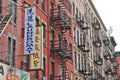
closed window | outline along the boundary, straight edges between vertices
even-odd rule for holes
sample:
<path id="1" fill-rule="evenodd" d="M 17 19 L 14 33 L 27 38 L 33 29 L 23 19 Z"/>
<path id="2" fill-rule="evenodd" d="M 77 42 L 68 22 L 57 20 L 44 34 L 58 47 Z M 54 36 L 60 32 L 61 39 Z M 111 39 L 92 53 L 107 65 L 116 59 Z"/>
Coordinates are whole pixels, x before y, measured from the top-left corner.
<path id="1" fill-rule="evenodd" d="M 72 9 L 73 9 L 72 12 L 73 10 L 73 15 L 75 15 L 75 6 L 73 2 Z"/>
<path id="2" fill-rule="evenodd" d="M 39 0 L 34 0 L 35 4 L 39 4 Z"/>
<path id="3" fill-rule="evenodd" d="M 50 80 L 54 80 L 54 75 L 55 77 L 54 70 L 55 66 L 54 68 L 54 62 L 51 62 L 51 73 Z"/>
<path id="4" fill-rule="evenodd" d="M 78 46 L 80 42 L 79 41 L 79 31 L 77 29 L 77 44 Z"/>
<path id="5" fill-rule="evenodd" d="M 76 18 L 78 18 L 78 8 L 76 8 Z"/>
<path id="6" fill-rule="evenodd" d="M 42 0 L 42 10 L 45 11 L 45 5 L 46 7 L 45 3 L 45 0 Z"/>
<path id="7" fill-rule="evenodd" d="M 0 0 L 0 13 L 2 13 L 2 0 Z"/>
<path id="8" fill-rule="evenodd" d="M 77 53 L 75 51 L 75 67 L 77 70 Z"/>
<path id="9" fill-rule="evenodd" d="M 15 56 L 16 44 L 16 40 L 11 38 L 12 37 L 8 37 L 8 56 L 11 66 L 15 66 Z M 11 60 L 10 61 L 10 59 L 11 59 Z"/>
<path id="10" fill-rule="evenodd" d="M 39 74 L 37 69 L 35 72 L 34 70 L 34 77 L 37 79 L 39 79 Z"/>
<path id="11" fill-rule="evenodd" d="M 74 26 L 74 41 L 76 44 L 76 28 Z"/>
<path id="12" fill-rule="evenodd" d="M 36 18 L 36 27 L 40 26 L 39 25 L 39 20 L 40 19 Z"/>
<path id="13" fill-rule="evenodd" d="M 44 57 L 43 59 L 43 76 L 47 76 L 45 75 L 46 73 L 45 74 L 46 71 L 46 66 L 45 68 L 46 63 L 46 59 Z"/>
<path id="14" fill-rule="evenodd" d="M 46 25 L 44 24 L 42 24 L 43 30 L 43 43 L 46 44 Z"/>
<path id="15" fill-rule="evenodd" d="M 80 55 L 78 55 L 78 61 L 79 71 L 80 69 Z"/>
<path id="16" fill-rule="evenodd" d="M 10 6 L 9 11 L 10 9 L 10 14 L 13 15 L 13 19 L 12 17 L 13 21 L 12 19 L 14 25 L 15 23 L 16 25 L 17 13 L 17 5 L 16 4 L 17 0 L 14 0 L 10 1 Z"/>

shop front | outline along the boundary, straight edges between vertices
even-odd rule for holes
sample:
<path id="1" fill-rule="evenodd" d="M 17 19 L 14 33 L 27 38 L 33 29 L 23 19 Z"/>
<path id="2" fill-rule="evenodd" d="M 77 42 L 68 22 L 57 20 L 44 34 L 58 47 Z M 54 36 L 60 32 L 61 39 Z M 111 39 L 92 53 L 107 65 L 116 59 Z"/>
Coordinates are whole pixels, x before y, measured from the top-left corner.
<path id="1" fill-rule="evenodd" d="M 10 66 L 3 63 L 0 63 L 0 80 L 30 80 L 30 74 L 28 72 L 20 70 L 16 68 Z"/>

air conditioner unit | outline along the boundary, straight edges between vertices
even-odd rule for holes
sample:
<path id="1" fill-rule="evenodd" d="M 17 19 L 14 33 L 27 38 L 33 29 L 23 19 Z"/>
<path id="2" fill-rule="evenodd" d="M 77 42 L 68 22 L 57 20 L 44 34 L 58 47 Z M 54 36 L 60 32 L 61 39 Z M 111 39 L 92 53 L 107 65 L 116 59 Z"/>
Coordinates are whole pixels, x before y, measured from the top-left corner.
<path id="1" fill-rule="evenodd" d="M 47 77 L 43 77 L 43 80 L 47 80 Z"/>

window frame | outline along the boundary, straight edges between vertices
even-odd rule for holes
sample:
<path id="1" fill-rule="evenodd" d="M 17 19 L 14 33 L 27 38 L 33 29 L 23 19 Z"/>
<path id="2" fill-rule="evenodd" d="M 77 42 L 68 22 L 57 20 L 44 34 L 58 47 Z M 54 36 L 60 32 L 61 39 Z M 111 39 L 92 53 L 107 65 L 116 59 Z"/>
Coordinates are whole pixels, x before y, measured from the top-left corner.
<path id="1" fill-rule="evenodd" d="M 45 0 L 41 0 L 42 4 L 42 9 L 45 13 L 46 9 L 46 4 Z"/>

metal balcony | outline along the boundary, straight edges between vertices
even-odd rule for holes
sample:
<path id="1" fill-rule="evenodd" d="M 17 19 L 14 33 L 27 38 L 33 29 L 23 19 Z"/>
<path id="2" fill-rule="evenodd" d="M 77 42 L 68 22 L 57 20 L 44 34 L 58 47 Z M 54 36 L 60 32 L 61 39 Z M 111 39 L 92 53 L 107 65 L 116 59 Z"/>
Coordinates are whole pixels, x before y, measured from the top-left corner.
<path id="1" fill-rule="evenodd" d="M 80 38 L 80 43 L 78 44 L 78 48 L 82 50 L 85 48 L 85 37 L 81 37 L 83 38 Z"/>
<path id="2" fill-rule="evenodd" d="M 72 50 L 69 46 L 68 44 L 67 46 L 67 40 L 66 39 L 62 39 L 62 40 L 51 41 L 51 46 L 50 51 L 51 53 L 55 53 L 57 55 L 61 58 L 70 59 L 72 59 Z"/>
<path id="3" fill-rule="evenodd" d="M 103 60 L 100 55 L 95 54 L 97 55 L 94 57 L 94 62 L 98 65 L 103 65 Z"/>
<path id="4" fill-rule="evenodd" d="M 117 75 L 117 70 L 115 69 L 113 69 L 111 75 Z"/>
<path id="5" fill-rule="evenodd" d="M 92 73 L 92 71 L 90 67 L 90 63 L 89 63 L 85 61 L 84 66 L 85 64 L 85 69 L 83 73 L 85 75 L 91 75 Z"/>
<path id="6" fill-rule="evenodd" d="M 93 42 L 96 47 L 101 47 L 102 45 L 101 41 L 99 37 L 95 36 L 95 38 Z"/>
<path id="7" fill-rule="evenodd" d="M 95 29 L 96 30 L 100 30 L 101 29 L 100 24 L 98 21 L 99 20 L 95 20 L 94 24 L 93 22 L 92 25 Z"/>
<path id="8" fill-rule="evenodd" d="M 94 70 L 92 75 L 91 76 L 91 80 L 105 80 L 105 78 L 96 70 Z"/>
<path id="9" fill-rule="evenodd" d="M 105 45 L 109 45 L 109 40 L 108 39 L 104 39 L 103 42 Z"/>
<path id="10" fill-rule="evenodd" d="M 76 21 L 80 28 L 84 30 L 88 30 L 89 28 L 87 24 L 88 23 L 85 23 L 83 19 L 76 17 Z"/>
<path id="11" fill-rule="evenodd" d="M 85 70 L 83 74 L 86 75 L 91 75 L 92 73 L 92 71 L 90 70 Z"/>
<path id="12" fill-rule="evenodd" d="M 81 63 L 80 61 L 80 65 L 81 65 L 79 69 L 78 68 L 78 72 L 82 73 L 83 74 L 85 70 L 85 66 L 82 61 Z"/>
<path id="13" fill-rule="evenodd" d="M 107 75 L 111 75 L 112 74 L 112 70 L 108 65 L 104 70 L 104 71 Z"/>
<path id="14" fill-rule="evenodd" d="M 60 0 L 58 4 L 58 6 L 55 10 L 54 7 L 52 10 L 51 8 L 50 15 L 50 21 L 52 26 L 54 24 L 55 25 L 56 24 L 61 32 L 65 33 L 67 31 L 71 29 L 71 19 L 68 13 L 65 5 L 64 6 L 65 2 L 66 1 L 68 0 Z M 55 24 L 54 23 L 55 21 Z"/>
<path id="15" fill-rule="evenodd" d="M 116 59 L 114 55 L 111 55 L 111 59 L 110 57 L 111 62 L 116 62 Z"/>
<path id="16" fill-rule="evenodd" d="M 111 57 L 110 53 L 106 51 L 103 55 L 105 56 L 103 57 L 107 60 L 110 60 L 111 58 Z"/>

